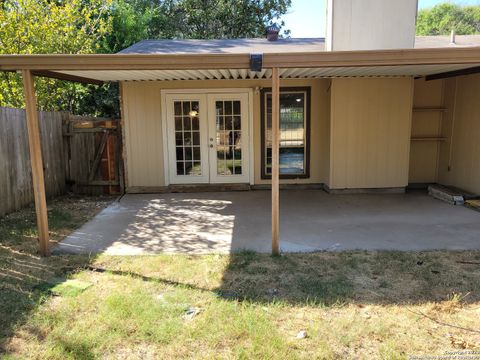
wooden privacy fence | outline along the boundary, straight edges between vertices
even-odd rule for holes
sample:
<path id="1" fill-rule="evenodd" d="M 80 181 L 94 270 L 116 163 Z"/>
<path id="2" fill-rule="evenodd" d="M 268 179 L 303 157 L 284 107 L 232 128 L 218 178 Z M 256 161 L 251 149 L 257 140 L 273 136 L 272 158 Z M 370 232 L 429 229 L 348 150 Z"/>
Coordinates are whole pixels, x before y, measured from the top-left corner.
<path id="1" fill-rule="evenodd" d="M 39 118 L 46 191 L 48 198 L 70 191 L 77 193 L 95 194 L 106 193 L 120 193 L 123 187 L 123 180 L 121 160 L 121 141 L 119 121 L 115 120 L 73 116 L 65 112 L 47 112 L 39 111 Z M 19 209 L 33 201 L 33 192 L 27 130 L 26 125 L 25 110 L 0 107 L 0 216 Z"/>
<path id="2" fill-rule="evenodd" d="M 25 114 L 26 110 L 0 107 L 0 216 L 6 213 L 17 210 L 33 201 L 33 192 L 30 159 Z M 45 174 L 45 181 L 46 191 L 49 196 L 59 195 L 65 192 L 65 170 L 63 156 L 62 119 L 65 115 L 59 112 L 39 112 L 39 118 Z"/>

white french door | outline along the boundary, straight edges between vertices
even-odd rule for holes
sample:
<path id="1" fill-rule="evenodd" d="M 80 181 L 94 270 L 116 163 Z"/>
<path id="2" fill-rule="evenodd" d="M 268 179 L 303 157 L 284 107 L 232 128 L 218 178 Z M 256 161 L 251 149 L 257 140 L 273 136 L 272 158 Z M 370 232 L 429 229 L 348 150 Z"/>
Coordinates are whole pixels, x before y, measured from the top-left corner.
<path id="1" fill-rule="evenodd" d="M 207 98 L 209 117 L 209 150 L 210 182 L 215 183 L 245 183 L 249 181 L 249 168 L 248 163 L 249 159 L 248 122 L 248 93 L 238 94 L 234 93 L 232 94 L 208 94 Z"/>
<path id="2" fill-rule="evenodd" d="M 173 184 L 218 183 L 244 183 L 249 182 L 249 98 L 248 93 L 218 93 L 178 94 L 165 94 L 166 117 L 168 150 L 169 182 Z"/>

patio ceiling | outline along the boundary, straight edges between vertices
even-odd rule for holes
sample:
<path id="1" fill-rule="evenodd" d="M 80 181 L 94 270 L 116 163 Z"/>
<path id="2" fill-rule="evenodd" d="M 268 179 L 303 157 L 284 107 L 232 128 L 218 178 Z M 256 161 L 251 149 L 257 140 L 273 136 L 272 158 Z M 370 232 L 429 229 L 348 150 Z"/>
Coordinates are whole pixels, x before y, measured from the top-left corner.
<path id="1" fill-rule="evenodd" d="M 248 79 L 271 79 L 272 69 L 262 69 L 259 73 L 245 69 L 207 69 L 205 70 L 97 70 L 67 71 L 57 71 L 58 73 L 104 81 L 118 81 L 179 80 L 210 80 L 215 79 L 220 80 L 231 79 L 229 80 Z M 446 65 L 413 65 L 391 66 L 357 67 L 336 67 L 314 68 L 289 68 L 280 69 L 279 74 L 281 79 L 348 77 L 376 77 L 423 76 L 471 68 L 472 64 L 448 64 Z"/>

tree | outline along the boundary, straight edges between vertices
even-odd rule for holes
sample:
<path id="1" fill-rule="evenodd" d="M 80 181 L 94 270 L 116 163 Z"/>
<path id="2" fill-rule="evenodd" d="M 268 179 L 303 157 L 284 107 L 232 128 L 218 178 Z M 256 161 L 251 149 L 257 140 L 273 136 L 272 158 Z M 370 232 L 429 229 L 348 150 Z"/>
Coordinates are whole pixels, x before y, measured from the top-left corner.
<path id="1" fill-rule="evenodd" d="M 115 53 L 143 39 L 152 39 L 195 38 L 199 39 L 264 37 L 266 26 L 278 21 L 291 5 L 291 0 L 84 0 L 0 0 L 0 23 L 2 27 L 0 34 L 0 53 L 8 54 L 39 53 Z M 37 78 L 36 83 L 39 108 L 45 110 L 67 110 L 80 115 L 86 114 L 109 117 L 119 117 L 118 90 L 117 84 L 106 84 L 101 87 L 88 86 L 50 79 Z M 23 107 L 21 80 L 17 74 L 5 73 L 0 77 L 0 106 Z"/>
<path id="2" fill-rule="evenodd" d="M 110 16 L 112 30 L 103 37 L 100 51 L 107 53 L 115 53 L 141 40 L 148 38 L 149 34 L 148 34 L 151 21 L 154 14 L 153 10 L 148 8 L 139 8 L 134 3 L 121 0 L 117 0 L 112 5 L 109 16 Z"/>
<path id="3" fill-rule="evenodd" d="M 284 25 L 279 20 L 282 15 L 286 13 L 291 4 L 291 0 L 165 0 L 161 1 L 147 0 L 115 0 L 111 13 L 112 21 L 112 32 L 105 36 L 103 49 L 108 52 L 116 52 L 133 44 L 143 39 L 212 39 L 262 37 L 265 35 L 265 27 L 275 22 L 280 22 L 280 26 Z"/>
<path id="4" fill-rule="evenodd" d="M 100 47 L 100 41 L 111 28 L 109 21 L 108 14 L 110 2 L 100 0 L 78 0 L 60 1 L 38 0 L 4 0 L 0 6 L 0 23 L 2 27 L 0 34 L 0 53 L 6 54 L 89 53 L 96 52 Z M 82 85 L 42 78 L 36 78 L 36 84 L 39 108 L 47 110 L 67 110 L 75 112 L 79 97 L 83 96 L 86 90 Z M 22 85 L 20 77 L 16 74 L 2 72 L 0 79 L 0 106 L 23 107 Z"/>
<path id="5" fill-rule="evenodd" d="M 417 35 L 448 35 L 453 29 L 458 34 L 476 34 L 480 33 L 480 6 L 461 6 L 449 3 L 443 3 L 431 8 L 420 10 L 417 17 Z"/>
<path id="6" fill-rule="evenodd" d="M 291 4 L 291 0 L 269 0 L 265 1 L 255 0 L 181 0 L 168 2 L 167 11 L 170 15 L 169 18 L 175 22 L 173 27 L 177 32 L 172 36 L 183 38 L 213 39 L 218 38 L 240 38 L 261 37 L 265 36 L 265 27 L 280 19 L 281 16 L 286 13 Z M 279 25 L 284 26 L 283 21 Z M 158 33 L 160 29 L 156 29 Z"/>

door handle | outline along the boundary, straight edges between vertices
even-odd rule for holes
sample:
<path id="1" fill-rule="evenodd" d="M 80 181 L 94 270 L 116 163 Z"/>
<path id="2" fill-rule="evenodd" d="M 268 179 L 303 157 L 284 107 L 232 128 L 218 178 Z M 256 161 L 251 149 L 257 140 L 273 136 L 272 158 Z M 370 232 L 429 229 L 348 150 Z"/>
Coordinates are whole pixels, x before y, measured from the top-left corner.
<path id="1" fill-rule="evenodd" d="M 212 143 L 214 139 L 211 137 L 210 140 Z"/>
<path id="2" fill-rule="evenodd" d="M 214 147 L 213 144 L 208 145 L 211 147 L 209 148 L 213 148 Z"/>

